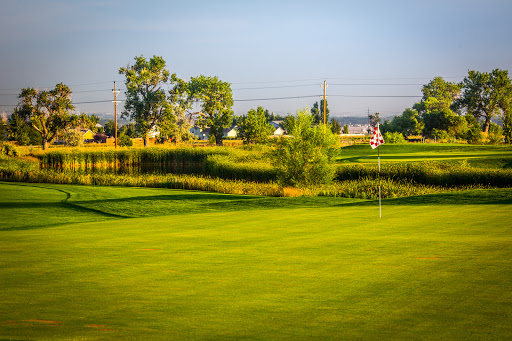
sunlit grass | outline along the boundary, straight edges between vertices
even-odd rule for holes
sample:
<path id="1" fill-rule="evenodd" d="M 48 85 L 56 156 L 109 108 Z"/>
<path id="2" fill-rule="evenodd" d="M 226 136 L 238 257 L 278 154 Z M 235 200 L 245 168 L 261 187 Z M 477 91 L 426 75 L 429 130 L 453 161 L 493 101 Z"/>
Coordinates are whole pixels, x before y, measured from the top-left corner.
<path id="1" fill-rule="evenodd" d="M 0 339 L 131 339 L 142 340 L 195 339 L 377 339 L 398 340 L 427 339 L 452 340 L 511 339 L 512 304 L 510 267 L 512 258 L 511 217 L 512 191 L 508 189 L 475 191 L 384 200 L 382 220 L 378 218 L 378 207 L 375 201 L 328 198 L 266 198 L 162 189 L 14 184 L 1 184 L 0 212 L 3 218 L 0 224 Z M 52 220 L 52 209 L 59 211 L 60 219 Z M 148 212 L 138 219 L 137 209 Z"/>

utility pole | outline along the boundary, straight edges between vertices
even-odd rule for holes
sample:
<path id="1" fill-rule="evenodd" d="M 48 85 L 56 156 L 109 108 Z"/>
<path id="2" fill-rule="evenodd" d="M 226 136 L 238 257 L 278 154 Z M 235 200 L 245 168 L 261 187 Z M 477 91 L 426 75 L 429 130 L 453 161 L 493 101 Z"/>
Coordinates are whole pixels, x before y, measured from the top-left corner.
<path id="1" fill-rule="evenodd" d="M 117 94 L 121 91 L 118 91 L 116 86 L 116 82 L 114 80 L 114 88 L 112 91 L 114 94 L 114 98 L 115 114 L 115 147 L 117 150 L 117 103 L 121 101 L 117 101 Z"/>
<path id="2" fill-rule="evenodd" d="M 323 115 L 324 131 L 326 127 L 326 105 L 327 107 L 326 100 L 326 90 L 327 86 L 326 81 L 325 79 L 322 87 L 322 84 L 321 86 L 323 89 Z"/>

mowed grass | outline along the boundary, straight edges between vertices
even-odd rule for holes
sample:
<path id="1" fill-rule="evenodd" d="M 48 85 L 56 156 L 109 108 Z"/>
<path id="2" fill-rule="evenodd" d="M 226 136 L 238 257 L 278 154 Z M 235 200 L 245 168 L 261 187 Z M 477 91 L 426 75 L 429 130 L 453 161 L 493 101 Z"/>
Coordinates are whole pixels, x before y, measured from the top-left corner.
<path id="1" fill-rule="evenodd" d="M 421 144 L 385 144 L 374 150 L 365 145 L 357 145 L 341 148 L 338 156 L 335 161 L 340 164 L 355 163 L 377 163 L 377 155 L 380 154 L 381 162 L 397 162 L 434 161 L 467 161 L 471 166 L 487 168 L 512 168 L 512 147 L 508 145 L 501 145 L 497 146 L 489 145 L 440 144 Z"/>
<path id="2" fill-rule="evenodd" d="M 512 260 L 511 189 L 486 190 L 384 200 L 382 220 L 378 218 L 378 207 L 375 201 L 328 198 L 268 198 L 160 189 L 33 184 L 0 183 L 0 339 L 101 339 L 167 340 L 172 339 L 345 339 L 349 340 L 446 339 L 510 339 L 512 335 Z"/>

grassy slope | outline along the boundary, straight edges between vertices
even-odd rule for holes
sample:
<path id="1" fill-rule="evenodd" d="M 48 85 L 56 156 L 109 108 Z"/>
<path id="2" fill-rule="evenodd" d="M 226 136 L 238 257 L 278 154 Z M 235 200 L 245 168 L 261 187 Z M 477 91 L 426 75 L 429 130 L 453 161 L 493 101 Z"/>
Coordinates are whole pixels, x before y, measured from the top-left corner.
<path id="1" fill-rule="evenodd" d="M 264 198 L 157 189 L 44 185 L 0 184 L 1 197 L 0 254 L 0 338 L 45 339 L 189 339 L 193 338 L 274 339 L 507 339 L 511 338 L 512 288 L 512 238 L 510 225 L 512 190 L 478 191 L 421 197 L 385 200 L 381 220 L 375 202 L 317 198 Z M 126 219 L 119 216 L 146 215 L 140 218 Z"/>

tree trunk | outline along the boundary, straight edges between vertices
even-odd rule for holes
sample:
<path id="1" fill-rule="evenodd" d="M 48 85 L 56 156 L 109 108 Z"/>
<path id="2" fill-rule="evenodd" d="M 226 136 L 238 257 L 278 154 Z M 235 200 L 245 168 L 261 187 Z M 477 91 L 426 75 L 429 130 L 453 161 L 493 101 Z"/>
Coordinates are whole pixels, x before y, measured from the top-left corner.
<path id="1" fill-rule="evenodd" d="M 43 137 L 42 142 L 42 150 L 46 150 L 47 148 L 47 139 Z"/>
<path id="2" fill-rule="evenodd" d="M 147 133 L 144 137 L 144 147 L 148 147 L 149 145 L 149 133 Z"/>
<path id="3" fill-rule="evenodd" d="M 223 141 L 222 139 L 223 135 L 222 133 L 219 135 L 215 135 L 216 145 L 217 146 L 223 146 Z"/>
<path id="4" fill-rule="evenodd" d="M 490 116 L 486 118 L 483 128 L 483 132 L 485 133 L 489 133 L 488 132 L 490 126 L 490 122 L 491 120 Z"/>

